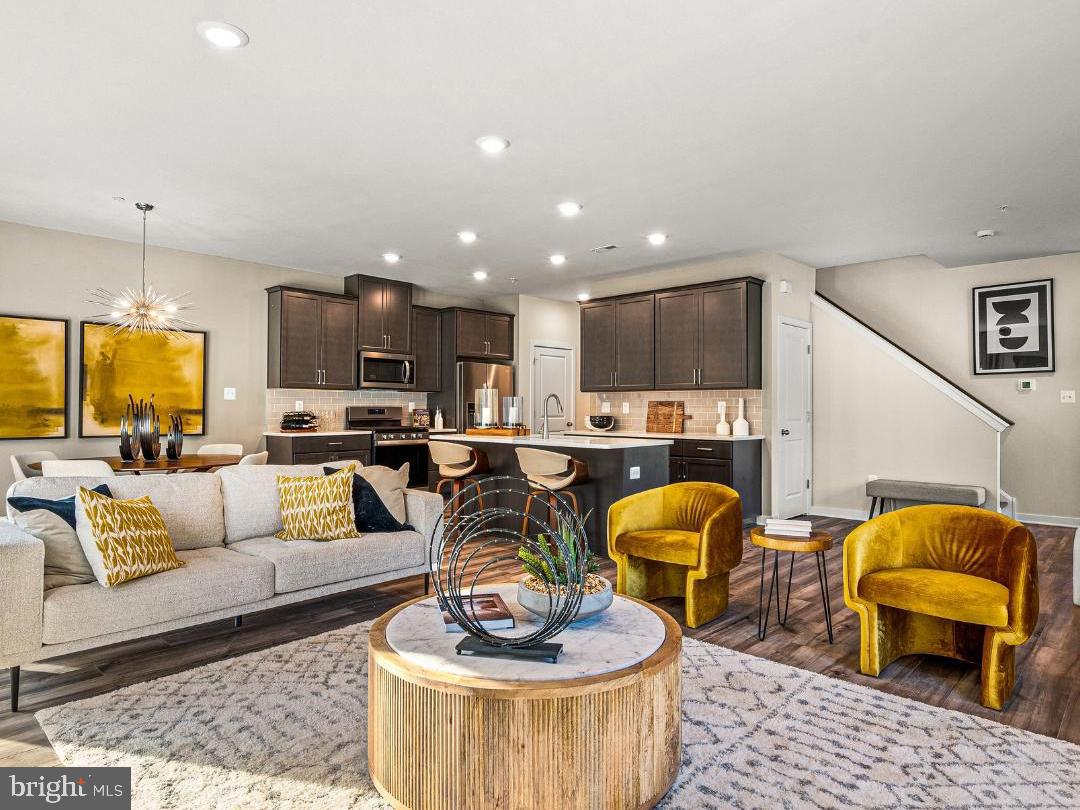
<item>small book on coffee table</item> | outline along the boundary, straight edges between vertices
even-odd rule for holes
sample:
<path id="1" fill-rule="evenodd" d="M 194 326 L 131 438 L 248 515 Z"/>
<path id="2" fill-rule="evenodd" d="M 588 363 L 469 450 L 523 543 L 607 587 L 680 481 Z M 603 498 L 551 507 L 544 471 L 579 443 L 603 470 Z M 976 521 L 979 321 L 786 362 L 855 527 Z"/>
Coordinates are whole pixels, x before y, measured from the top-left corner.
<path id="1" fill-rule="evenodd" d="M 476 620 L 485 629 L 490 631 L 495 630 L 507 629 L 515 627 L 514 617 L 501 597 L 498 593 L 481 593 L 483 594 L 463 595 L 461 598 L 466 615 Z M 465 632 L 462 628 L 447 611 L 443 611 L 442 615 L 447 632 Z"/>

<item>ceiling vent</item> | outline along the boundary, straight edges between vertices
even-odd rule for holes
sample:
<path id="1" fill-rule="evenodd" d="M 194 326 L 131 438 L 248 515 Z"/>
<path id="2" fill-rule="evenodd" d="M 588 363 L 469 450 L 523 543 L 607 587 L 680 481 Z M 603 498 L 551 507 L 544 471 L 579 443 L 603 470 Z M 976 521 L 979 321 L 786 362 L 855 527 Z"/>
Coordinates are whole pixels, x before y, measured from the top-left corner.
<path id="1" fill-rule="evenodd" d="M 603 253 L 611 251 L 618 249 L 619 245 L 611 244 L 591 248 L 591 252 L 596 253 Z"/>

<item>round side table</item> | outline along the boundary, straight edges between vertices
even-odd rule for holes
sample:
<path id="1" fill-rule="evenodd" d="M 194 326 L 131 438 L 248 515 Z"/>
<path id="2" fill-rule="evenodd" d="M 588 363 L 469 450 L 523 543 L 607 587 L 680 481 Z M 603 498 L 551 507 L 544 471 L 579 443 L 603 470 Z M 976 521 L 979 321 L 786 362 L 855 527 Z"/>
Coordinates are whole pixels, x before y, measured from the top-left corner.
<path id="1" fill-rule="evenodd" d="M 381 794 L 394 808 L 496 810 L 543 807 L 578 808 L 649 808 L 657 804 L 675 780 L 681 757 L 681 630 L 671 616 L 645 603 L 618 594 L 608 611 L 573 625 L 554 639 L 564 647 L 558 663 L 455 655 L 462 633 L 446 633 L 438 604 L 433 597 L 421 597 L 384 614 L 372 626 L 369 644 L 368 760 L 371 778 Z M 519 633 L 538 620 L 515 603 L 516 584 L 481 589 L 499 592 L 515 617 Z"/>
<path id="2" fill-rule="evenodd" d="M 824 615 L 829 643 L 833 643 L 833 633 L 828 581 L 824 552 L 832 547 L 833 537 L 829 532 L 814 530 L 809 538 L 797 538 L 766 535 L 762 527 L 753 527 L 750 533 L 751 543 L 762 548 L 761 571 L 761 583 L 759 589 L 758 629 L 757 636 L 760 641 L 765 639 L 774 590 L 776 594 L 778 623 L 783 627 L 786 623 L 790 599 L 791 583 L 795 556 L 799 553 L 814 553 L 816 562 Z M 789 552 L 791 557 L 786 595 L 783 600 L 783 611 L 781 614 L 781 599 L 779 575 L 779 556 L 780 552 Z M 765 597 L 766 560 L 769 550 L 773 551 L 773 563 L 767 601 Z"/>

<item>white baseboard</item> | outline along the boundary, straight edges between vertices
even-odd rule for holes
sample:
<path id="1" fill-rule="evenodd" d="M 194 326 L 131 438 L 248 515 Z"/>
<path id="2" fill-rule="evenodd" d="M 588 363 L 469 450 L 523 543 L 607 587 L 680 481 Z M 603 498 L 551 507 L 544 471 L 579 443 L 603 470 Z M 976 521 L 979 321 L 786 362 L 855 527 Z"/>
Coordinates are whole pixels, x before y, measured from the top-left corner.
<path id="1" fill-rule="evenodd" d="M 1017 518 L 1020 522 L 1046 525 L 1072 527 L 1080 527 L 1080 517 L 1060 516 L 1046 515 L 1023 513 L 1018 513 Z"/>
<path id="2" fill-rule="evenodd" d="M 863 510 L 844 508 L 839 508 L 817 505 L 812 505 L 809 510 L 809 514 L 816 516 L 865 521 L 867 518 L 867 510 Z"/>

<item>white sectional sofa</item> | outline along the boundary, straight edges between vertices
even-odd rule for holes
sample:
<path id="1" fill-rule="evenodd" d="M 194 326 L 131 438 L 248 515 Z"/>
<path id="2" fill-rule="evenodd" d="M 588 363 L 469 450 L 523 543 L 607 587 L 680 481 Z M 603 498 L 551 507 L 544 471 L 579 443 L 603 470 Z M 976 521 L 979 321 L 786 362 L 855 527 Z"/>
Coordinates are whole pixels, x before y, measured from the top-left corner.
<path id="1" fill-rule="evenodd" d="M 328 542 L 279 540 L 272 535 L 282 528 L 275 475 L 322 475 L 322 465 L 224 467 L 216 473 L 128 476 L 109 478 L 31 478 L 14 483 L 6 495 L 54 500 L 74 495 L 78 486 L 108 485 L 115 498 L 132 498 L 149 495 L 162 514 L 183 567 L 107 588 L 95 582 L 44 589 L 44 543 L 8 520 L 0 523 L 0 665 L 12 668 L 12 711 L 17 709 L 19 666 L 69 653 L 311 599 L 372 584 L 427 573 L 427 543 L 441 529 L 443 498 L 427 491 L 405 490 L 407 520 L 416 531 L 366 534 L 359 538 Z"/>

